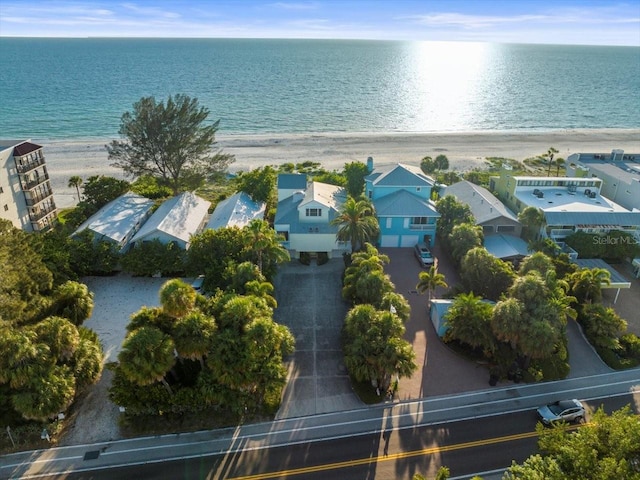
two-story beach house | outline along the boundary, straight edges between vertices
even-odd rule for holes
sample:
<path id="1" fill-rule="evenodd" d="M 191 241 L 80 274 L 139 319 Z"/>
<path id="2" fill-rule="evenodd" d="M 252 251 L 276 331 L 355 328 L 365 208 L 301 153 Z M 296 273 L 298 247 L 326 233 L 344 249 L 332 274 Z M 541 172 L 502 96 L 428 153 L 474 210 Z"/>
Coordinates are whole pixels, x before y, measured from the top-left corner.
<path id="1" fill-rule="evenodd" d="M 36 231 L 45 231 L 51 227 L 56 218 L 57 213 L 42 146 L 27 141 L 0 140 L 0 218 L 10 220 L 15 227 L 31 232 Z"/>
<path id="2" fill-rule="evenodd" d="M 288 249 L 293 258 L 299 258 L 302 252 L 313 254 L 321 252 L 327 253 L 330 258 L 350 250 L 350 242 L 338 242 L 336 235 L 339 227 L 331 224 L 332 220 L 337 217 L 347 197 L 346 192 L 344 188 L 319 182 L 308 182 L 305 174 L 280 174 L 277 181 L 278 197 L 278 203 L 274 223 L 274 230 L 284 238 L 283 246 Z"/>
<path id="3" fill-rule="evenodd" d="M 384 247 L 411 247 L 420 242 L 424 242 L 429 246 L 434 246 L 436 231 L 436 223 L 440 215 L 435 209 L 435 205 L 430 198 L 435 181 L 417 167 L 400 164 L 386 168 L 373 169 L 373 160 L 369 157 L 368 166 L 371 173 L 365 178 L 365 194 L 373 202 L 380 229 L 379 246 Z"/>

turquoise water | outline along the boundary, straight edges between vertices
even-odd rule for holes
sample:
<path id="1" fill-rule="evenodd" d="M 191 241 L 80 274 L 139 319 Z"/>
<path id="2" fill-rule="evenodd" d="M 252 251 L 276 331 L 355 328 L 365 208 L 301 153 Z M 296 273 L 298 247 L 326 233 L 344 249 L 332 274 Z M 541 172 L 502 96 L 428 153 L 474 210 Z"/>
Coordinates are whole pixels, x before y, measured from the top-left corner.
<path id="1" fill-rule="evenodd" d="M 49 139 L 116 138 L 121 115 L 140 97 L 154 95 L 158 100 L 179 92 L 194 96 L 211 111 L 210 120 L 221 119 L 220 134 L 248 134 L 334 132 L 425 132 L 491 130 L 545 130 L 575 128 L 640 128 L 640 47 L 522 45 L 321 40 L 188 39 L 34 39 L 0 38 L 0 137 Z"/>

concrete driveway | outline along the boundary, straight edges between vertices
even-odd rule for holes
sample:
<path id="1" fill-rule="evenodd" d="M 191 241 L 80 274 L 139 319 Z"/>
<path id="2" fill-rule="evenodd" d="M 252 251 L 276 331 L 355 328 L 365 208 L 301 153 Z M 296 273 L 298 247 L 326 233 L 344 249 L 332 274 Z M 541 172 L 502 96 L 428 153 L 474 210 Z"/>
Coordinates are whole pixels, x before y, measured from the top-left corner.
<path id="1" fill-rule="evenodd" d="M 289 379 L 284 391 L 282 404 L 275 418 L 282 419 L 359 408 L 364 405 L 352 391 L 350 380 L 343 362 L 340 335 L 348 306 L 342 299 L 341 292 L 344 264 L 341 258 L 331 260 L 323 265 L 304 265 L 295 260 L 281 267 L 274 281 L 278 306 L 274 313 L 275 321 L 288 326 L 296 340 L 295 353 L 285 361 L 289 372 Z"/>

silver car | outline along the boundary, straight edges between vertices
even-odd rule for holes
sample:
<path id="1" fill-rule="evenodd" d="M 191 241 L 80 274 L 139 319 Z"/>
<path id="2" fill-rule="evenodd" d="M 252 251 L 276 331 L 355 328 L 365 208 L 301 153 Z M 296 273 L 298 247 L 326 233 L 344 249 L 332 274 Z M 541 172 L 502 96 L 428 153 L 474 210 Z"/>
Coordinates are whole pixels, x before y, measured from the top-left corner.
<path id="1" fill-rule="evenodd" d="M 575 399 L 570 400 L 557 401 L 537 409 L 538 418 L 546 425 L 550 425 L 554 423 L 562 421 L 579 423 L 585 418 L 585 409 L 581 402 Z"/>
<path id="2" fill-rule="evenodd" d="M 433 265 L 434 261 L 432 254 L 426 245 L 422 243 L 415 244 L 414 251 L 415 255 L 418 260 L 423 268 Z"/>

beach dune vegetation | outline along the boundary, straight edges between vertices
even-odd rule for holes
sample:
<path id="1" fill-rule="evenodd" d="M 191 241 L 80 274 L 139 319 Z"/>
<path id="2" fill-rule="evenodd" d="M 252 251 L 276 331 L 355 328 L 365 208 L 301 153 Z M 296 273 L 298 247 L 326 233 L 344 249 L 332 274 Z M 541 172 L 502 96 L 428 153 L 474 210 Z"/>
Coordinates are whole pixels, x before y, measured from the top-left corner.
<path id="1" fill-rule="evenodd" d="M 119 133 L 122 139 L 113 141 L 105 147 L 113 166 L 121 168 L 129 176 L 135 177 L 150 175 L 158 179 L 161 185 L 169 186 L 174 194 L 198 188 L 208 179 L 225 170 L 234 160 L 233 155 L 223 153 L 216 145 L 215 136 L 219 126 L 219 120 L 209 124 L 205 124 L 210 111 L 206 108 L 200 106 L 197 99 L 181 94 L 177 94 L 164 101 L 157 102 L 154 97 L 144 97 L 134 104 L 132 112 L 127 111 L 122 115 Z"/>

